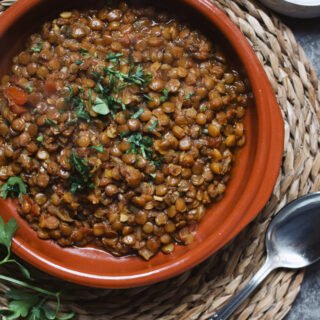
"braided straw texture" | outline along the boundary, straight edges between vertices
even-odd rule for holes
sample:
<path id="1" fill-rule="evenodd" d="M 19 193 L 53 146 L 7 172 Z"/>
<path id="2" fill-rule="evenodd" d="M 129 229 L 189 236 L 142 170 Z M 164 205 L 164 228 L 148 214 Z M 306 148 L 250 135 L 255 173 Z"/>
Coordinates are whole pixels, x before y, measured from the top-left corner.
<path id="1" fill-rule="evenodd" d="M 265 259 L 264 244 L 264 235 L 270 221 L 275 213 L 288 202 L 308 192 L 319 190 L 320 182 L 320 153 L 317 153 L 319 140 L 320 92 L 320 84 L 314 70 L 308 61 L 302 49 L 297 43 L 292 32 L 275 17 L 254 1 L 242 0 L 215 0 L 214 2 L 222 9 L 241 30 L 248 39 L 265 69 L 274 89 L 283 114 L 285 125 L 285 145 L 282 168 L 271 199 L 259 217 L 246 228 L 232 243 L 197 267 L 173 279 L 152 286 L 126 290 L 111 290 L 91 289 L 64 283 L 33 269 L 33 274 L 42 286 L 52 290 L 66 289 L 63 301 L 65 310 L 73 310 L 78 314 L 77 319 L 126 320 L 130 319 L 149 320 L 157 319 L 166 320 L 176 319 L 183 320 L 197 319 L 202 320 L 207 319 L 210 314 L 229 299 L 241 285 L 245 284 L 259 268 Z M 305 271 L 292 272 L 286 270 L 274 272 L 261 287 L 237 312 L 233 318 L 243 320 L 270 319 L 275 320 L 284 318 L 298 293 Z M 3 294 L 9 289 L 6 285 L 0 283 L 0 307 L 7 303 Z M 13 4 L 15 0 L 2 0 L 0 6 L 0 11 Z M 10 273 L 10 270 L 0 269 L 0 273 Z"/>

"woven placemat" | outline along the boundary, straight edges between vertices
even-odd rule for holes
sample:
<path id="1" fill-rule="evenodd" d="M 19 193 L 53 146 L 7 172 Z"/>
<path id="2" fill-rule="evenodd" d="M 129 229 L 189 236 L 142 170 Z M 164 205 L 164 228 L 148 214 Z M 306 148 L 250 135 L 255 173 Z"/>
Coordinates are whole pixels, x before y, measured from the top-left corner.
<path id="1" fill-rule="evenodd" d="M 254 1 L 242 0 L 216 0 L 215 2 L 232 20 L 241 30 L 250 42 L 268 74 L 282 110 L 285 123 L 285 146 L 282 169 L 270 201 L 259 217 L 228 246 L 197 267 L 173 279 L 152 286 L 126 290 L 110 290 L 92 289 L 64 283 L 34 269 L 33 274 L 41 285 L 53 290 L 66 289 L 62 306 L 67 310 L 73 309 L 78 315 L 76 319 L 105 319 L 131 319 L 147 320 L 159 319 L 166 320 L 177 319 L 182 320 L 205 319 L 234 294 L 241 285 L 247 282 L 258 269 L 265 259 L 264 248 L 264 237 L 266 229 L 273 215 L 288 202 L 311 191 L 320 190 L 320 153 L 318 153 L 320 107 L 320 85 L 315 72 L 306 58 L 302 48 L 297 44 L 292 32 L 273 15 Z M 299 291 L 305 271 L 292 272 L 284 270 L 275 272 L 269 277 L 261 288 L 238 311 L 233 318 L 242 320 L 269 319 L 281 319 L 286 315 Z M 8 290 L 5 284 L 0 284 L 0 306 L 7 304 L 3 294 Z M 0 11 L 11 5 L 15 0 L 2 0 L 0 7 Z M 0 273 L 13 271 L 0 269 Z"/>

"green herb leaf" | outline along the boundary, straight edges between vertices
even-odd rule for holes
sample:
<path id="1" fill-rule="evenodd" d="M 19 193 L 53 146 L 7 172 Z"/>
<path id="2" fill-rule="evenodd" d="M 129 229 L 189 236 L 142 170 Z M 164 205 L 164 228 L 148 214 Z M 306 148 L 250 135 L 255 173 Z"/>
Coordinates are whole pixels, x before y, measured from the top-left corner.
<path id="1" fill-rule="evenodd" d="M 201 105 L 199 110 L 202 112 L 205 112 L 207 110 L 207 106 L 205 105 Z"/>
<path id="2" fill-rule="evenodd" d="M 123 138 L 129 135 L 131 133 L 129 132 L 122 132 L 118 135 L 122 138 Z"/>
<path id="3" fill-rule="evenodd" d="M 118 111 L 119 105 L 124 111 L 126 108 L 126 107 L 122 102 L 121 100 L 111 95 L 110 94 L 110 90 L 101 84 L 101 82 L 98 82 L 95 91 L 102 94 L 102 98 L 98 98 L 101 100 L 103 100 L 103 103 L 107 105 L 110 111 Z"/>
<path id="4" fill-rule="evenodd" d="M 18 228 L 18 226 L 17 222 L 13 219 L 9 220 L 9 221 L 6 225 L 2 217 L 0 215 L 0 244 L 5 246 L 8 252 L 8 254 L 10 254 L 12 239 L 15 233 Z"/>
<path id="5" fill-rule="evenodd" d="M 127 153 L 141 154 L 145 159 L 150 160 L 152 159 L 153 153 L 151 148 L 153 144 L 153 142 L 152 138 L 148 136 L 144 136 L 140 133 L 136 133 L 131 135 L 127 138 L 128 142 L 130 142 L 130 148 Z"/>
<path id="6" fill-rule="evenodd" d="M 95 102 L 94 100 L 93 110 L 97 113 L 101 115 L 106 115 L 110 113 L 110 109 L 107 101 L 103 100 L 99 97 L 96 97 Z"/>
<path id="7" fill-rule="evenodd" d="M 123 82 L 134 83 L 132 84 L 141 85 L 145 85 L 150 82 L 151 78 L 151 75 L 149 75 L 145 74 L 141 65 L 140 65 L 136 68 L 135 72 L 129 72 L 129 74 L 126 74 L 114 69 L 110 67 L 105 67 L 104 69 L 105 73 L 109 75 L 109 76 L 113 76 L 117 78 L 119 80 Z"/>
<path id="8" fill-rule="evenodd" d="M 70 162 L 72 166 L 73 170 L 73 174 L 70 178 L 71 186 L 71 192 L 74 193 L 80 190 L 86 189 L 88 187 L 92 189 L 93 185 L 91 181 L 91 175 L 89 166 L 86 159 L 82 158 L 77 154 L 74 152 L 72 152 L 70 158 Z"/>
<path id="9" fill-rule="evenodd" d="M 136 119 L 140 117 L 144 112 L 144 109 L 143 108 L 139 108 L 139 110 L 131 116 L 132 119 Z"/>
<path id="10" fill-rule="evenodd" d="M 111 62 L 115 64 L 118 64 L 120 61 L 120 59 L 123 55 L 123 53 L 109 53 L 106 58 Z"/>
<path id="11" fill-rule="evenodd" d="M 187 100 L 190 100 L 193 95 L 194 97 L 195 93 L 193 92 L 191 92 L 185 96 L 186 101 Z"/>
<path id="12" fill-rule="evenodd" d="M 97 59 L 98 57 L 98 53 L 96 52 L 94 52 L 94 58 Z"/>
<path id="13" fill-rule="evenodd" d="M 60 293 L 54 293 L 45 290 L 23 281 L 19 280 L 0 274 L 0 279 L 19 286 L 22 288 L 15 288 L 10 289 L 6 294 L 8 298 L 9 302 L 7 309 L 0 309 L 0 315 L 4 315 L 3 319 L 8 320 L 22 319 L 35 320 L 69 320 L 74 317 L 74 313 L 59 314 L 60 304 Z M 0 215 L 0 244 L 3 244 L 7 248 L 8 256 L 0 262 L 0 264 L 15 262 L 30 277 L 29 271 L 17 261 L 13 259 L 9 259 L 11 252 L 11 244 L 13 236 L 18 227 L 17 222 L 13 219 L 6 224 L 4 222 Z M 55 297 L 57 301 L 57 310 L 53 311 L 46 301 L 49 297 Z M 26 289 L 34 291 L 35 292 L 25 291 L 22 287 Z"/>
<path id="14" fill-rule="evenodd" d="M 1 196 L 4 200 L 8 197 L 13 198 L 22 197 L 22 195 L 27 193 L 27 188 L 24 182 L 20 177 L 14 176 L 8 179 L 6 183 L 1 186 Z"/>
<path id="15" fill-rule="evenodd" d="M 41 133 L 36 139 L 38 142 L 43 143 L 44 141 L 44 137 Z"/>
<path id="16" fill-rule="evenodd" d="M 82 60 L 79 60 L 75 61 L 75 64 L 78 65 L 82 65 L 83 63 L 83 61 Z"/>
<path id="17" fill-rule="evenodd" d="M 153 120 L 151 124 L 147 129 L 147 130 L 152 132 L 153 131 L 157 128 L 159 121 L 157 120 Z"/>
<path id="18" fill-rule="evenodd" d="M 80 48 L 79 51 L 82 56 L 88 58 L 92 57 L 91 56 L 88 50 L 83 48 Z"/>
<path id="19" fill-rule="evenodd" d="M 169 90 L 165 88 L 162 92 L 162 96 L 160 98 L 160 102 L 162 103 L 168 100 L 169 96 Z"/>
<path id="20" fill-rule="evenodd" d="M 59 128 L 57 121 L 50 119 L 46 119 L 45 121 L 45 125 L 46 124 L 50 126 L 54 126 L 53 127 Z"/>
<path id="21" fill-rule="evenodd" d="M 31 85 L 29 84 L 28 83 L 25 87 L 26 90 L 29 94 L 33 92 L 33 89 Z"/>
<path id="22" fill-rule="evenodd" d="M 146 94 L 143 94 L 143 98 L 149 101 L 153 101 L 153 98 Z"/>
<path id="23" fill-rule="evenodd" d="M 84 109 L 84 105 L 82 104 L 84 103 L 80 104 L 76 107 L 75 111 L 76 115 L 79 119 L 82 119 L 88 122 L 92 121 L 91 120 L 90 116 Z"/>
<path id="24" fill-rule="evenodd" d="M 32 52 L 38 53 L 42 51 L 43 47 L 43 43 L 41 42 L 37 42 L 31 49 Z"/>
<path id="25" fill-rule="evenodd" d="M 90 74 L 96 81 L 102 81 L 103 77 L 100 73 L 95 71 L 91 71 Z"/>
<path id="26" fill-rule="evenodd" d="M 99 146 L 92 146 L 89 148 L 95 149 L 97 152 L 102 153 L 104 152 L 104 147 L 101 145 L 97 145 Z"/>

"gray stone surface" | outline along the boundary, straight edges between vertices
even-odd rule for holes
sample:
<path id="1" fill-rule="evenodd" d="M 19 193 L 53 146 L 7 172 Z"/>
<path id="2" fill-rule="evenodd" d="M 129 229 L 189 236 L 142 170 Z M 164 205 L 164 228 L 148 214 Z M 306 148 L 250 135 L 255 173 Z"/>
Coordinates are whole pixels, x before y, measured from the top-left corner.
<path id="1" fill-rule="evenodd" d="M 308 269 L 301 291 L 292 309 L 286 319 L 287 320 L 320 320 L 320 262 Z M 304 49 L 308 57 L 312 62 L 320 78 L 320 19 L 303 20 L 295 19 L 289 19 L 285 18 L 284 22 L 291 27 L 298 41 Z"/>

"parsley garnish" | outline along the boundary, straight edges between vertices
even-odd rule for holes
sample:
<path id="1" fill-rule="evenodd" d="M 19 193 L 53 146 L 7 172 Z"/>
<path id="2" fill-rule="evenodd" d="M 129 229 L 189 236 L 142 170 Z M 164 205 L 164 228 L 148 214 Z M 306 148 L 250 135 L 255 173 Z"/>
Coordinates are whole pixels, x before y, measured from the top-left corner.
<path id="1" fill-rule="evenodd" d="M 144 109 L 143 108 L 139 108 L 139 110 L 131 116 L 132 119 L 136 119 L 140 117 L 140 115 L 141 115 L 144 113 Z"/>
<path id="2" fill-rule="evenodd" d="M 80 119 L 90 122 L 91 120 L 90 116 L 87 111 L 85 111 L 84 103 L 83 99 L 79 96 L 77 96 L 73 97 L 73 90 L 71 86 L 68 86 L 69 91 L 70 91 L 69 95 L 67 99 L 67 102 L 72 103 L 70 104 L 74 107 L 75 113 L 78 119 Z"/>
<path id="3" fill-rule="evenodd" d="M 59 128 L 57 121 L 50 119 L 46 118 L 48 119 L 45 119 L 45 124 L 56 127 L 57 128 Z"/>
<path id="4" fill-rule="evenodd" d="M 81 55 L 87 58 L 89 58 L 91 56 L 88 50 L 83 48 L 80 48 L 79 51 Z"/>
<path id="5" fill-rule="evenodd" d="M 89 148 L 95 149 L 97 152 L 102 153 L 104 152 L 104 147 L 101 145 L 97 145 L 99 146 L 92 146 Z"/>
<path id="6" fill-rule="evenodd" d="M 5 319 L 10 320 L 23 319 L 21 318 L 32 320 L 66 320 L 74 318 L 74 313 L 60 314 L 60 299 L 61 293 L 56 293 L 45 290 L 32 284 L 32 281 L 29 270 L 20 263 L 11 257 L 11 246 L 13 237 L 18 228 L 17 222 L 12 218 L 8 223 L 5 223 L 0 215 L 0 245 L 6 248 L 7 253 L 4 259 L 0 260 L 0 265 L 4 265 L 10 263 L 16 264 L 20 269 L 25 278 L 29 279 L 29 283 L 24 281 L 0 274 L 0 279 L 9 283 L 13 284 L 18 287 L 10 289 L 6 295 L 9 302 L 7 309 L 2 308 L 0 311 L 0 315 Z M 56 310 L 52 309 L 47 302 L 49 298 L 56 298 Z M 24 290 L 23 288 L 27 289 L 28 291 Z"/>
<path id="7" fill-rule="evenodd" d="M 160 102 L 162 102 L 162 103 L 168 100 L 169 96 L 169 90 L 165 88 L 162 92 L 162 96 L 160 98 Z"/>
<path id="8" fill-rule="evenodd" d="M 143 94 L 143 98 L 144 98 L 149 101 L 153 101 L 153 98 L 146 94 Z"/>
<path id="9" fill-rule="evenodd" d="M 193 95 L 194 97 L 195 93 L 193 92 L 191 92 L 185 96 L 186 101 L 187 100 L 190 100 Z"/>
<path id="10" fill-rule="evenodd" d="M 36 139 L 38 142 L 43 143 L 44 139 L 44 136 L 43 135 L 39 135 Z"/>
<path id="11" fill-rule="evenodd" d="M 126 107 L 122 102 L 121 100 L 111 95 L 110 94 L 110 88 L 107 88 L 100 83 L 102 82 L 98 82 L 95 90 L 97 93 L 101 93 L 102 95 L 102 97 L 97 101 L 96 99 L 97 104 L 99 105 L 103 103 L 104 104 L 109 108 L 109 111 L 116 111 L 118 108 L 118 106 L 122 106 L 121 107 L 124 111 L 126 108 Z M 107 110 L 105 106 L 103 108 L 101 105 L 103 112 L 107 112 L 105 111 Z M 102 114 L 104 113 L 97 112 L 97 113 Z M 98 110 L 100 108 L 99 106 Z"/>
<path id="12" fill-rule="evenodd" d="M 91 71 L 90 74 L 96 81 L 102 81 L 103 77 L 100 73 L 95 71 Z"/>
<path id="13" fill-rule="evenodd" d="M 140 65 L 136 68 L 135 72 L 132 72 L 132 71 L 127 74 L 121 72 L 110 67 L 105 67 L 104 70 L 109 76 L 113 76 L 117 78 L 119 80 L 123 82 L 132 83 L 138 85 L 146 85 L 151 80 L 151 76 L 144 73 L 144 72 L 141 65 Z"/>
<path id="14" fill-rule="evenodd" d="M 93 110 L 97 113 L 101 115 L 106 115 L 110 113 L 110 111 L 109 106 L 107 101 L 100 98 L 101 97 L 96 97 L 95 102 L 94 100 Z"/>
<path id="15" fill-rule="evenodd" d="M 31 49 L 32 52 L 39 53 L 42 51 L 43 47 L 43 43 L 41 42 L 37 42 Z"/>
<path id="16" fill-rule="evenodd" d="M 93 189 L 94 185 L 91 181 L 91 176 L 90 169 L 89 167 L 86 159 L 82 158 L 77 154 L 74 152 L 72 152 L 70 158 L 70 163 L 72 166 L 73 170 L 73 174 L 70 178 L 71 186 L 70 190 L 72 193 L 76 193 L 77 191 L 82 190 L 88 187 Z"/>
<path id="17" fill-rule="evenodd" d="M 1 196 L 4 200 L 8 197 L 13 198 L 17 198 L 17 197 L 21 198 L 22 196 L 23 195 L 27 193 L 27 188 L 23 180 L 19 177 L 13 176 L 8 179 L 6 183 L 4 183 L 1 187 Z"/>
<path id="18" fill-rule="evenodd" d="M 75 109 L 76 116 L 80 119 L 84 120 L 88 122 L 92 121 L 91 120 L 89 113 L 85 111 L 83 102 L 82 102 L 80 103 L 79 103 L 77 107 Z"/>
<path id="19" fill-rule="evenodd" d="M 25 87 L 26 90 L 29 94 L 33 92 L 33 89 L 31 85 L 29 84 L 28 83 Z"/>
<path id="20" fill-rule="evenodd" d="M 202 112 L 205 112 L 207 110 L 207 106 L 206 105 L 202 105 L 199 110 Z"/>
<path id="21" fill-rule="evenodd" d="M 128 138 L 128 142 L 130 142 L 130 148 L 127 153 L 141 154 L 145 159 L 150 160 L 152 159 L 152 155 L 153 155 L 151 147 L 152 147 L 153 143 L 153 142 L 152 138 L 148 136 L 144 136 L 140 133 L 137 133 L 132 135 Z"/>
<path id="22" fill-rule="evenodd" d="M 123 56 L 123 53 L 109 53 L 106 58 L 108 60 L 114 64 L 118 64 L 120 62 L 120 58 Z"/>
<path id="23" fill-rule="evenodd" d="M 151 124 L 147 129 L 149 131 L 154 131 L 158 125 L 159 121 L 157 120 L 153 120 Z"/>
<path id="24" fill-rule="evenodd" d="M 75 61 L 75 64 L 78 65 L 82 65 L 83 63 L 83 61 L 82 60 L 79 60 Z"/>

